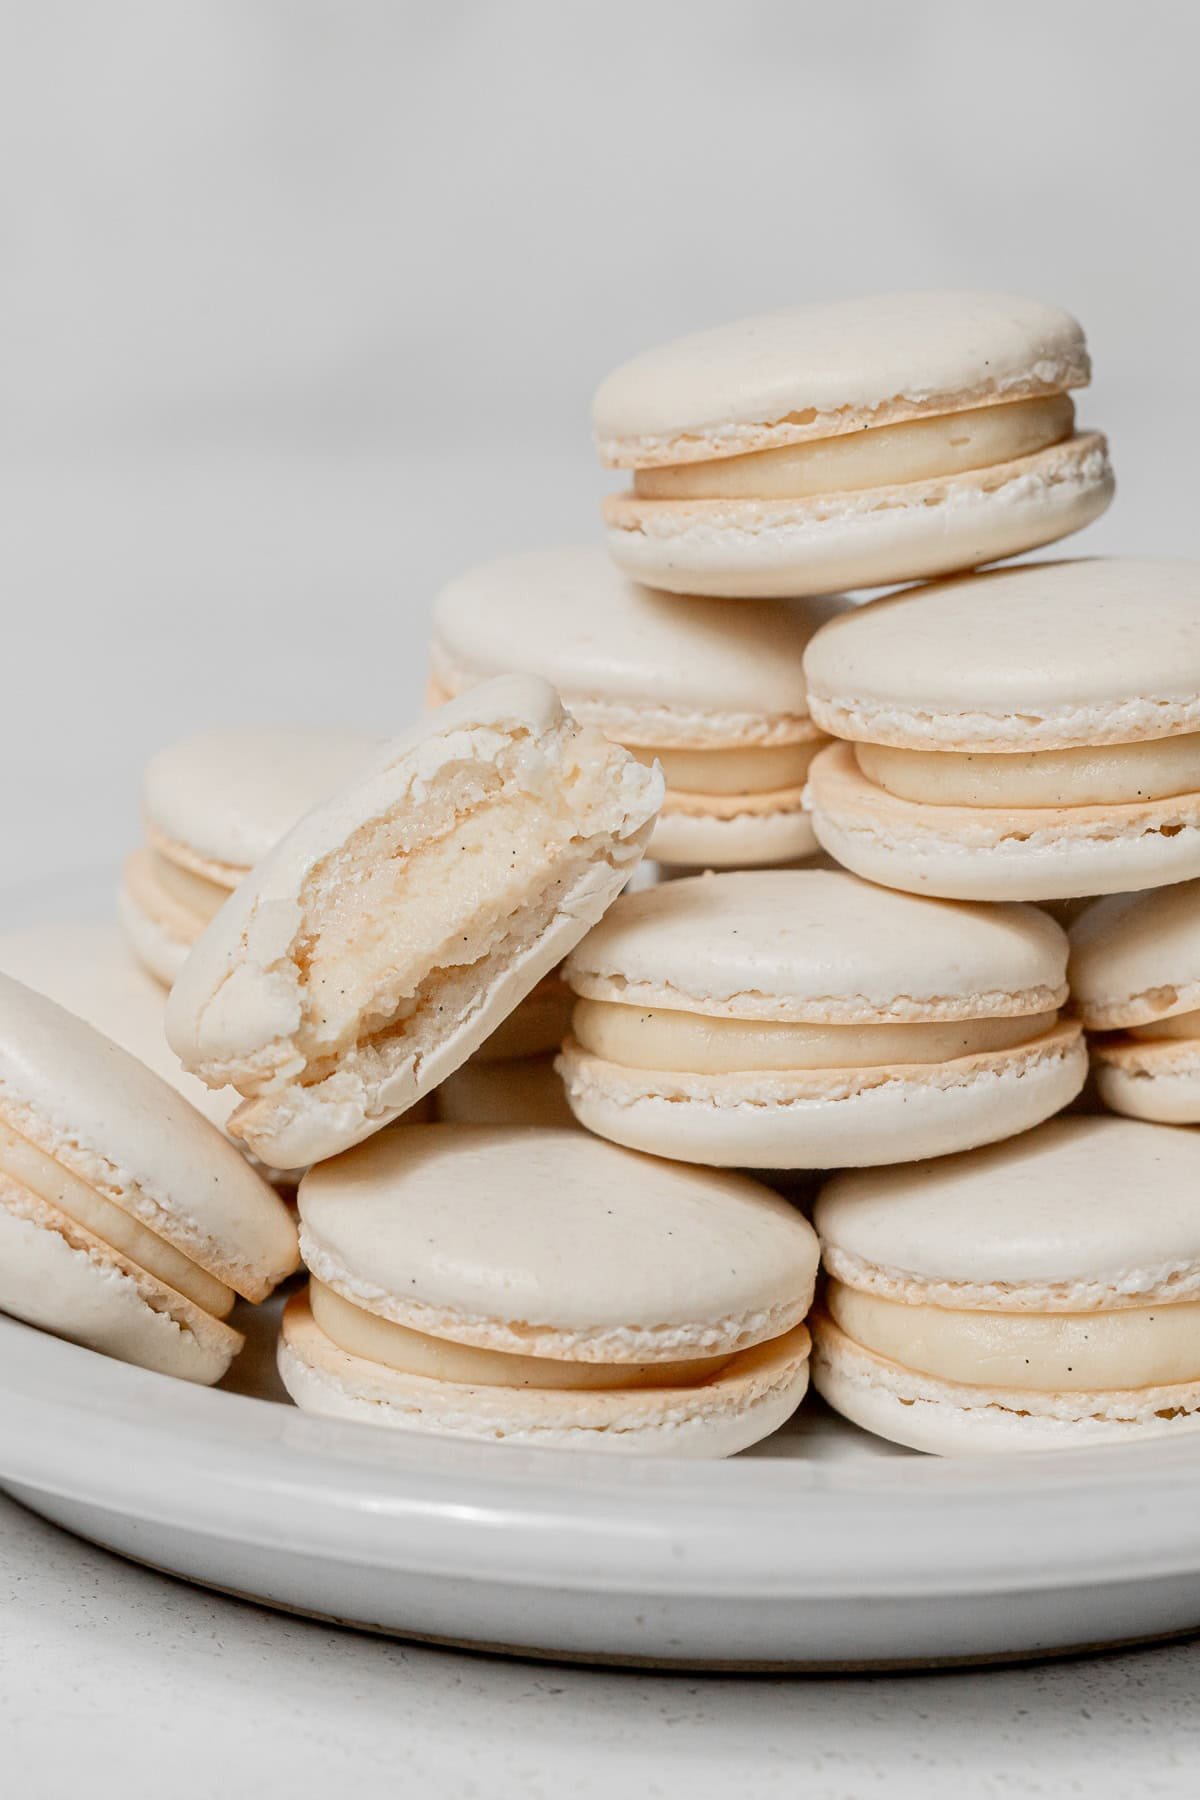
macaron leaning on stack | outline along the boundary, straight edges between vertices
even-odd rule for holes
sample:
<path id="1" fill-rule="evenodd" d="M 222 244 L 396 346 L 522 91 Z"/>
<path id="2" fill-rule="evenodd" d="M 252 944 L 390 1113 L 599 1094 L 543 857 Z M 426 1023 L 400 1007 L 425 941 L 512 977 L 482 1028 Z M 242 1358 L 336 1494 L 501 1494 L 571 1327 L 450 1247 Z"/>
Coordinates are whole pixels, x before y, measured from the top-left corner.
<path id="1" fill-rule="evenodd" d="M 798 306 L 689 336 L 641 354 L 606 378 L 594 398 L 593 421 L 599 453 L 609 467 L 633 470 L 633 490 L 610 497 L 604 506 L 612 557 L 634 579 L 672 592 L 736 597 L 808 595 L 922 579 L 1019 554 L 1058 540 L 1098 517 L 1110 500 L 1114 486 L 1102 435 L 1076 431 L 1070 391 L 1087 385 L 1091 369 L 1081 328 L 1069 314 L 1040 302 L 1006 295 L 947 292 L 898 294 Z"/>
<path id="2" fill-rule="evenodd" d="M 143 780 L 142 808 L 146 842 L 126 859 L 119 896 L 120 917 L 135 953 L 146 968 L 166 986 L 173 981 L 195 941 L 238 883 L 300 816 L 341 785 L 365 761 L 379 741 L 363 734 L 314 730 L 243 729 L 212 732 L 182 740 L 159 751 L 148 763 Z"/>
<path id="3" fill-rule="evenodd" d="M 1200 876 L 1200 562 L 1114 559 L 1034 564 L 969 576 L 878 600 L 821 628 L 805 654 L 809 701 L 815 719 L 839 741 L 813 760 L 809 789 L 816 837 L 839 862 L 869 880 L 912 892 L 976 900 L 1052 900 L 1151 888 Z"/>
<path id="4" fill-rule="evenodd" d="M 806 1390 L 809 1341 L 804 1323 L 818 1266 L 816 1236 L 796 1210 L 751 1180 L 637 1157 L 579 1132 L 479 1130 L 435 1125 L 384 1134 L 309 1172 L 300 1188 L 302 1247 L 313 1280 L 287 1307 L 279 1353 L 280 1374 L 296 1402 L 307 1410 L 392 1426 L 504 1442 L 625 1454 L 718 1457 L 743 1449 L 785 1423 Z"/>
<path id="5" fill-rule="evenodd" d="M 226 1321 L 237 1295 L 259 1301 L 298 1266 L 296 1231 L 284 1204 L 218 1131 L 151 1070 L 71 1013 L 7 976 L 0 976 L 0 1309 L 21 1320 L 147 1369 L 206 1384 L 220 1380 L 243 1340 Z"/>

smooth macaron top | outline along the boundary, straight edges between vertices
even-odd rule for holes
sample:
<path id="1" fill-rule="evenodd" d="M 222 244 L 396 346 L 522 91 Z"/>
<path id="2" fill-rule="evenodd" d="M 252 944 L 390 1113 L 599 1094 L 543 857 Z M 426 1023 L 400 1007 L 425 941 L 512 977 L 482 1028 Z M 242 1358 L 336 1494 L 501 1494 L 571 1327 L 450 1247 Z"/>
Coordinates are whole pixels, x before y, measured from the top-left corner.
<path id="1" fill-rule="evenodd" d="M 143 776 L 143 811 L 147 826 L 202 861 L 243 869 L 255 865 L 300 816 L 343 784 L 377 747 L 380 739 L 352 732 L 254 728 L 207 732 L 169 745 L 152 756 Z"/>
<path id="2" fill-rule="evenodd" d="M 658 1360 L 737 1349 L 780 1334 L 805 1317 L 818 1265 L 816 1239 L 804 1218 L 776 1195 L 748 1179 L 639 1156 L 574 1130 L 483 1128 L 421 1125 L 381 1135 L 308 1173 L 301 1186 L 303 1254 L 314 1275 L 353 1302 L 400 1323 L 472 1345 L 582 1361 Z"/>
<path id="3" fill-rule="evenodd" d="M 1057 307 L 1021 297 L 973 292 L 917 292 L 808 303 L 700 332 L 645 351 L 610 374 L 599 387 L 593 403 L 594 430 L 601 457 L 612 466 L 640 466 L 694 461 L 999 401 L 1007 401 L 1086 385 L 1091 373 L 1083 333 L 1076 319 Z"/>
<path id="4" fill-rule="evenodd" d="M 1147 1298 L 1192 1298 L 1200 1285 L 1200 1135 L 1185 1130 L 1110 1118 L 1060 1118 L 996 1145 L 930 1161 L 838 1174 L 822 1189 L 813 1215 L 829 1269 L 842 1279 L 942 1305 L 987 1306 L 1001 1310 L 1081 1308 L 1141 1303 Z"/>
<path id="5" fill-rule="evenodd" d="M 693 877 L 623 896 L 569 957 L 564 972 L 573 991 L 585 997 L 730 1017 L 844 1023 L 974 1018 L 1045 1013 L 1066 998 L 1067 937 L 1046 914 L 1033 906 L 965 904 L 926 899 L 876 887 L 842 871 L 747 871 Z"/>
<path id="6" fill-rule="evenodd" d="M 1200 1008 L 1200 879 L 1139 893 L 1114 895 L 1094 902 L 1070 926 L 1070 983 L 1076 1010 L 1089 1029 L 1111 1030 L 1159 1019 Z"/>
<path id="7" fill-rule="evenodd" d="M 1037 750 L 1131 742 L 1200 729 L 1200 561 L 1111 558 L 1032 564 L 957 578 L 886 598 L 829 621 L 813 638 L 804 657 L 811 713 L 819 725 L 838 736 L 907 748 L 986 751 Z"/>
<path id="8" fill-rule="evenodd" d="M 55 1002 L 6 976 L 0 976 L 0 1121 L 104 1194 L 115 1197 L 128 1212 L 248 1298 L 261 1298 L 298 1265 L 295 1228 L 285 1205 L 221 1133 L 146 1065 Z"/>
<path id="9" fill-rule="evenodd" d="M 574 715 L 636 743 L 638 728 L 654 730 L 654 742 L 707 743 L 723 726 L 733 738 L 758 743 L 787 742 L 811 734 L 803 675 L 803 653 L 811 635 L 842 604 L 835 599 L 808 602 L 742 601 L 732 622 L 727 602 L 665 594 L 640 586 L 621 573 L 601 548 L 574 546 L 510 556 L 469 570 L 442 589 L 434 605 L 433 672 L 452 692 L 472 681 L 517 668 L 540 674 L 555 686 Z"/>

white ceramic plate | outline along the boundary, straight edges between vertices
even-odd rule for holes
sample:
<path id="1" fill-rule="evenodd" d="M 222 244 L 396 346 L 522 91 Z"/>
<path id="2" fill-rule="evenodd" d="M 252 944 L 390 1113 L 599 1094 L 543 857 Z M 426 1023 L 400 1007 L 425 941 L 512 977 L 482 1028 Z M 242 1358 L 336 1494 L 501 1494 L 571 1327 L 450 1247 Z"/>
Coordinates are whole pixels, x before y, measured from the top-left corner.
<path id="1" fill-rule="evenodd" d="M 1200 1628 L 1200 1436 L 1099 1450 L 952 1462 L 913 1456 L 863 1435 L 810 1404 L 790 1428 L 756 1451 L 722 1464 L 617 1459 L 416 1437 L 302 1415 L 288 1403 L 273 1374 L 274 1306 L 240 1311 L 251 1341 L 225 1388 L 209 1391 L 136 1370 L 0 1318 L 0 1486 L 46 1517 L 143 1563 L 263 1602 L 399 1635 L 576 1658 L 691 1665 L 822 1668 L 1030 1656 Z M 6 926 L 45 916 L 94 916 L 108 888 L 91 880 L 26 891 L 2 910 Z"/>

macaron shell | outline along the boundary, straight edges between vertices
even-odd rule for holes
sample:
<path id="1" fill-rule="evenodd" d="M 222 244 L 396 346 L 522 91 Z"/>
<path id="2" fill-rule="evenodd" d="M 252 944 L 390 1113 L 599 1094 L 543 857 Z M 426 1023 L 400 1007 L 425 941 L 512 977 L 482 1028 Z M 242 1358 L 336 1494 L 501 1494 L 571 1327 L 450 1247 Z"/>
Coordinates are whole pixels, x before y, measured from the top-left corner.
<path id="1" fill-rule="evenodd" d="M 181 1379 L 207 1384 L 220 1380 L 243 1342 L 239 1334 L 145 1272 L 66 1217 L 0 1178 L 0 1310 L 29 1324 L 118 1359 Z"/>
<path id="2" fill-rule="evenodd" d="M 1108 508 L 1115 486 L 1105 438 L 1089 431 L 1019 460 L 946 477 L 802 500 L 748 501 L 668 501 L 644 499 L 632 493 L 610 496 L 604 504 L 608 546 L 615 563 L 632 579 L 671 593 L 753 599 L 811 596 L 937 578 L 1053 544 L 1089 524 Z"/>
<path id="3" fill-rule="evenodd" d="M 732 1455 L 773 1432 L 789 1418 L 804 1395 L 808 1379 L 809 1337 L 801 1324 L 778 1340 L 744 1351 L 705 1383 L 672 1389 L 579 1390 L 477 1387 L 407 1375 L 341 1352 L 315 1325 L 305 1293 L 287 1303 L 278 1356 L 280 1375 L 293 1398 L 304 1410 L 398 1428 L 537 1447 L 585 1449 L 611 1453 L 716 1458 Z"/>
<path id="4" fill-rule="evenodd" d="M 1063 1394 L 1024 1389 L 1008 1391 L 945 1381 L 903 1368 L 853 1343 L 825 1314 L 813 1318 L 812 1380 L 814 1388 L 836 1412 L 873 1434 L 920 1451 L 947 1456 L 1045 1450 L 1131 1441 L 1190 1432 L 1200 1424 L 1200 1382 L 1167 1387 Z"/>
<path id="5" fill-rule="evenodd" d="M 166 989 L 172 985 L 186 961 L 195 938 L 186 922 L 174 913 L 168 914 L 156 908 L 154 912 L 148 909 L 145 896 L 124 875 L 117 896 L 117 913 L 128 942 L 143 969 Z"/>
<path id="6" fill-rule="evenodd" d="M 674 811 L 668 798 L 654 828 L 647 855 L 665 865 L 695 869 L 743 869 L 795 862 L 815 854 L 819 849 L 808 813 L 800 805 L 778 810 L 755 808 L 724 819 L 695 811 Z M 755 796 L 759 800 L 769 800 L 770 796 Z"/>
<path id="7" fill-rule="evenodd" d="M 1130 1118 L 1171 1125 L 1200 1124 L 1200 1041 L 1175 1039 L 1158 1042 L 1120 1039 L 1093 1043 L 1091 1048 L 1092 1070 L 1100 1098 L 1111 1111 Z"/>
<path id="8" fill-rule="evenodd" d="M 825 436 L 840 431 L 1087 384 L 1090 368 L 1081 327 L 1067 312 L 1033 299 L 985 292 L 947 291 L 886 294 L 800 305 L 698 332 L 643 352 L 610 374 L 595 395 L 593 414 L 598 447 L 604 460 L 621 465 L 681 462 Z"/>
<path id="9" fill-rule="evenodd" d="M 486 1348 L 590 1362 L 662 1361 L 728 1353 L 789 1331 L 806 1313 L 816 1275 L 817 1246 L 809 1225 L 776 1195 L 749 1179 L 635 1157 L 574 1130 L 511 1130 L 435 1125 L 375 1138 L 305 1177 L 299 1194 L 304 1258 L 313 1275 L 355 1305 L 432 1335 Z"/>
<path id="10" fill-rule="evenodd" d="M 1012 1016 L 1053 1010 L 1066 999 L 1066 937 L 1040 908 L 948 905 L 867 885 L 844 871 L 801 870 L 740 872 L 688 878 L 621 898 L 571 956 L 563 974 L 574 991 L 589 998 L 674 1008 L 717 1016 L 843 1023 Z"/>
<path id="11" fill-rule="evenodd" d="M 904 1068 L 706 1076 L 631 1069 L 587 1055 L 569 1040 L 558 1063 L 572 1112 L 588 1130 L 633 1150 L 719 1168 L 782 1169 L 865 1167 L 950 1154 L 1029 1130 L 1069 1103 L 1082 1090 L 1088 1058 L 1078 1026 L 1068 1023 L 1017 1049 Z"/>
<path id="12" fill-rule="evenodd" d="M 859 770 L 851 745 L 837 742 L 819 753 L 811 766 L 808 792 L 814 831 L 819 843 L 836 861 L 865 880 L 896 890 L 946 899 L 981 901 L 1041 901 L 1137 891 L 1192 879 L 1200 875 L 1200 792 L 1144 802 L 1063 808 L 970 808 L 924 804 L 900 799 L 868 780 Z"/>
<path id="13" fill-rule="evenodd" d="M 1071 926 L 1071 988 L 1076 1007 L 1088 1029 L 1109 1030 L 1141 1024 L 1200 1007 L 1200 881 L 1193 880 L 1142 894 L 1112 896 L 1089 907 Z"/>

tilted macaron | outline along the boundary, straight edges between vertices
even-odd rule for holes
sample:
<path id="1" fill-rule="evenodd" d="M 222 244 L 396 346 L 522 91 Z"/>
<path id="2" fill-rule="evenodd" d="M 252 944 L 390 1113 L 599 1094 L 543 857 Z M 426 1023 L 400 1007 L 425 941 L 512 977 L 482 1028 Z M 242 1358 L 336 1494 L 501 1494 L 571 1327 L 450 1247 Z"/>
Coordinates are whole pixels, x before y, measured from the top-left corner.
<path id="1" fill-rule="evenodd" d="M 278 1364 L 289 1393 L 305 1409 L 392 1426 L 517 1443 L 627 1453 L 719 1457 L 741 1450 L 783 1424 L 805 1393 L 809 1340 L 802 1322 L 811 1302 L 817 1263 L 816 1235 L 794 1208 L 751 1180 L 636 1157 L 575 1131 L 510 1131 L 436 1125 L 386 1134 L 309 1173 L 300 1191 L 302 1247 L 313 1282 L 286 1310 Z"/>
<path id="2" fill-rule="evenodd" d="M 950 898 L 1043 900 L 1150 888 L 1200 875 L 1200 562 L 1109 559 L 1037 564 L 965 578 L 887 598 L 833 621 L 814 637 L 805 656 L 811 709 L 824 729 L 844 740 L 816 757 L 809 777 L 816 836 L 838 861 L 871 881 Z"/>
<path id="3" fill-rule="evenodd" d="M 813 1213 L 829 1278 L 814 1324 L 814 1385 L 837 1411 L 872 1432 L 914 1448 L 944 1454 L 1038 1449 L 1180 1431 L 1200 1418 L 1200 1136 L 1163 1127 L 1111 1119 L 1071 1117 L 995 1146 L 938 1162 L 834 1177 L 823 1189 Z"/>
<path id="4" fill-rule="evenodd" d="M 310 730 L 245 729 L 210 732 L 168 746 L 153 757 L 145 770 L 142 801 L 146 843 L 125 860 L 119 899 L 121 919 L 138 958 L 165 985 L 173 981 L 195 940 L 244 876 L 300 816 L 340 786 L 366 760 L 380 740 L 356 733 Z"/>
<path id="5" fill-rule="evenodd" d="M 198 942 L 172 990 L 167 1009 L 167 1037 L 183 1063 L 212 1086 L 231 1084 L 245 1097 L 229 1127 L 265 1162 L 300 1167 L 343 1150 L 395 1119 L 470 1055 L 600 917 L 643 852 L 662 796 L 661 776 L 565 714 L 553 690 L 537 677 L 507 677 L 474 688 L 378 750 L 352 782 L 295 826 L 242 884 Z"/>
<path id="6" fill-rule="evenodd" d="M 574 1114 L 589 1129 L 632 1148 L 700 1163 L 755 1168 L 821 1168 L 889 1162 L 943 1154 L 1025 1130 L 1067 1104 L 1083 1086 L 1086 1058 L 1079 1024 L 1057 1016 L 1066 996 L 1066 936 L 1039 908 L 954 905 L 890 893 L 838 870 L 733 873 L 691 878 L 621 899 L 566 963 L 565 974 L 579 1001 L 559 1065 Z"/>
<path id="7" fill-rule="evenodd" d="M 237 1294 L 259 1301 L 298 1265 L 295 1227 L 284 1204 L 217 1130 L 146 1066 L 76 1016 L 15 980 L 0 975 L 0 1309 L 51 1332 L 144 1367 L 199 1382 L 218 1381 L 243 1341 L 225 1321 Z"/>
<path id="8" fill-rule="evenodd" d="M 444 1079 L 433 1097 L 439 1122 L 455 1124 L 524 1127 L 536 1126 L 573 1128 L 575 1124 L 552 1053 L 506 1060 L 483 1059 L 477 1054 Z"/>
<path id="9" fill-rule="evenodd" d="M 1082 330 L 1069 314 L 1041 302 L 993 293 L 903 293 L 801 305 L 689 336 L 636 357 L 604 380 L 593 402 L 596 440 L 605 464 L 634 470 L 633 489 L 605 501 L 611 554 L 636 579 L 673 592 L 734 596 L 803 595 L 926 578 L 1018 554 L 1075 532 L 1105 510 L 1114 489 L 1105 440 L 1098 432 L 1076 432 L 1069 391 L 1089 383 L 1090 367 Z"/>
<path id="10" fill-rule="evenodd" d="M 1111 896 L 1094 902 L 1071 927 L 1070 977 L 1074 1006 L 1088 1032 L 1093 1074 L 1101 1099 L 1116 1112 L 1163 1123 L 1200 1123 L 1200 879 L 1140 894 Z"/>
<path id="11" fill-rule="evenodd" d="M 765 600 L 731 610 L 720 601 L 656 593 L 622 576 L 601 549 L 574 546 L 514 556 L 473 569 L 444 588 L 435 603 L 432 654 L 434 693 L 444 698 L 511 668 L 530 670 L 551 681 L 574 716 L 597 727 L 645 761 L 660 760 L 668 789 L 648 854 L 661 862 L 689 866 L 751 866 L 789 862 L 817 849 L 802 799 L 809 761 L 825 740 L 808 717 L 802 663 L 807 641 L 839 603 Z"/>

